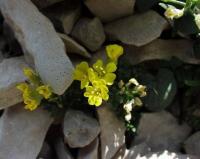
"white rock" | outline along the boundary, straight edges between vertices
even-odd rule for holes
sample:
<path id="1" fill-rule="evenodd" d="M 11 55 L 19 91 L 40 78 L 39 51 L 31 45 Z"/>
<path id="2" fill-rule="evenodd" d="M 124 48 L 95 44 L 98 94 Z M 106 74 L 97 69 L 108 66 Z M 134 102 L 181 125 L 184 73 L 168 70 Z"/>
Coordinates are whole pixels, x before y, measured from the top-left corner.
<path id="1" fill-rule="evenodd" d="M 181 145 L 191 132 L 191 128 L 186 124 L 179 125 L 178 121 L 168 112 L 164 111 L 160 112 L 152 113 L 143 113 L 141 117 L 137 131 L 137 135 L 134 140 L 133 144 L 136 145 L 140 143 L 146 142 L 153 152 L 167 150 L 174 152 L 179 152 Z"/>
<path id="2" fill-rule="evenodd" d="M 98 151 L 99 143 L 99 139 L 97 139 L 99 138 L 95 139 L 92 143 L 85 147 L 80 149 L 78 155 L 77 159 L 98 159 Z"/>
<path id="3" fill-rule="evenodd" d="M 100 136 L 101 142 L 101 155 L 103 159 L 111 159 L 125 143 L 125 126 L 123 122 L 119 120 L 112 110 L 110 110 L 109 106 L 110 105 L 106 103 L 97 109 L 101 130 Z"/>
<path id="4" fill-rule="evenodd" d="M 87 58 L 90 58 L 91 56 L 87 50 L 82 46 L 75 41 L 70 37 L 65 34 L 63 34 L 59 33 L 59 35 L 63 41 L 66 47 L 67 52 L 69 53 L 73 53 L 81 55 Z"/>
<path id="5" fill-rule="evenodd" d="M 3 15 L 6 21 L 11 27 L 14 30 L 16 38 L 17 38 L 23 48 L 25 53 L 28 52 L 33 57 L 36 69 L 40 75 L 44 83 L 46 83 L 50 85 L 55 93 L 59 94 L 63 94 L 66 89 L 71 85 L 72 79 L 72 75 L 73 67 L 70 61 L 65 52 L 65 48 L 64 44 L 57 34 L 50 21 L 38 11 L 38 9 L 32 4 L 30 0 L 0 0 L 0 8 Z"/>
<path id="6" fill-rule="evenodd" d="M 23 68 L 28 66 L 27 65 L 23 57 L 17 57 L 13 58 L 5 59 L 0 64 L 0 109 L 2 109 L 16 104 L 22 102 L 22 95 L 20 91 L 16 88 L 16 84 L 23 82 L 27 79 L 25 77 L 23 74 Z"/>
<path id="7" fill-rule="evenodd" d="M 184 143 L 184 147 L 187 153 L 190 154 L 200 156 L 200 131 L 195 133 L 187 139 Z"/>
<path id="8" fill-rule="evenodd" d="M 43 141 L 47 132 L 49 127 L 53 121 L 53 120 L 50 116 L 49 112 L 46 111 L 41 109 L 40 108 L 34 111 L 28 111 L 24 109 L 24 105 L 23 104 L 19 104 L 6 110 L 0 120 L 0 158 L 3 159 L 36 159 L 36 158 L 40 151 L 43 143 Z"/>
<path id="9" fill-rule="evenodd" d="M 136 158 L 137 159 L 199 159 L 199 157 L 195 156 L 187 155 L 179 154 L 166 151 L 162 151 L 164 152 L 158 152 L 149 154 L 145 156 Z"/>
<path id="10" fill-rule="evenodd" d="M 100 130 L 99 123 L 93 118 L 88 116 L 82 112 L 80 111 L 72 110 L 68 110 L 70 111 L 67 111 L 64 118 L 63 129 L 65 140 L 65 141 L 69 146 L 73 148 L 84 147 L 88 145 L 97 137 L 100 132 Z"/>
<path id="11" fill-rule="evenodd" d="M 98 50 L 104 42 L 105 40 L 105 35 L 102 23 L 101 22 L 98 18 L 88 19 L 90 18 L 82 18 L 77 22 L 72 31 L 72 35 L 76 40 L 89 49 L 89 50 L 94 51 Z"/>
<path id="12" fill-rule="evenodd" d="M 125 51 L 125 59 L 130 63 L 134 65 L 139 63 L 145 61 L 156 59 L 163 59 L 168 60 L 172 58 L 172 57 L 176 57 L 183 61 L 187 63 L 195 64 L 199 64 L 200 62 L 194 55 L 193 47 L 193 43 L 191 41 L 187 40 L 167 40 L 157 39 L 146 45 L 141 47 L 137 47 L 129 45 L 125 45 L 124 47 Z"/>
<path id="13" fill-rule="evenodd" d="M 151 150 L 146 143 L 142 143 L 140 144 L 135 146 L 130 148 L 131 149 L 127 149 L 125 148 L 127 147 L 123 146 L 113 159 L 133 159 L 138 158 L 150 153 L 151 151 Z"/>
<path id="14" fill-rule="evenodd" d="M 73 159 L 73 158 L 67 147 L 64 143 L 64 141 L 60 138 L 59 138 L 55 140 L 54 145 L 56 152 L 56 153 L 58 157 L 58 159 Z"/>
<path id="15" fill-rule="evenodd" d="M 100 0 L 84 0 L 85 4 L 94 15 L 98 17 L 104 22 L 112 21 L 112 20 L 120 18 L 125 16 L 130 15 L 132 14 L 134 10 L 135 0 Z"/>
<path id="16" fill-rule="evenodd" d="M 105 31 L 108 36 L 111 40 L 119 40 L 124 43 L 127 44 L 131 45 L 140 46 L 144 45 L 158 38 L 162 32 L 166 27 L 168 23 L 167 22 L 164 18 L 154 11 L 150 11 L 140 14 L 138 14 L 123 18 L 105 25 Z"/>

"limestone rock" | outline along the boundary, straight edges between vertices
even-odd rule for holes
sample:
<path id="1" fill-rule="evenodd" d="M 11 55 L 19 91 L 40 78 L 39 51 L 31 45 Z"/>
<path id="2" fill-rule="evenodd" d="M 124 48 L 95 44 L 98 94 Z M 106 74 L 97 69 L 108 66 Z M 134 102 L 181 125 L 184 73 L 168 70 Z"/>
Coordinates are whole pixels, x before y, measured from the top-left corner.
<path id="1" fill-rule="evenodd" d="M 103 159 L 111 159 L 125 143 L 125 126 L 123 122 L 119 120 L 112 110 L 110 110 L 109 106 L 110 105 L 106 103 L 97 109 L 101 130 L 100 136 L 101 142 L 101 155 Z"/>
<path id="2" fill-rule="evenodd" d="M 187 153 L 190 154 L 200 156 L 200 132 L 196 132 L 196 133 L 189 137 L 184 143 L 184 147 Z"/>
<path id="3" fill-rule="evenodd" d="M 60 3 L 51 7 L 49 7 L 43 11 L 45 15 L 47 15 L 58 29 L 62 29 L 66 34 L 70 34 L 74 25 L 78 19 L 80 15 L 81 11 L 81 7 L 80 2 L 79 0 L 68 0 L 61 3 Z"/>
<path id="4" fill-rule="evenodd" d="M 62 0 L 31 0 L 32 2 L 40 8 L 44 8 L 59 2 L 64 1 Z"/>
<path id="5" fill-rule="evenodd" d="M 98 159 L 98 150 L 99 144 L 99 140 L 98 138 L 96 139 L 91 143 L 87 146 L 83 148 L 80 149 L 78 155 L 77 159 Z"/>
<path id="6" fill-rule="evenodd" d="M 200 158 L 196 156 L 186 155 L 174 153 L 167 151 L 161 151 L 163 152 L 158 152 L 149 154 L 138 159 L 198 159 Z"/>
<path id="7" fill-rule="evenodd" d="M 98 50 L 104 42 L 105 40 L 105 35 L 102 23 L 101 22 L 98 18 L 91 19 L 87 18 L 82 18 L 77 22 L 72 31 L 72 35 L 76 40 L 89 49 L 89 50 L 94 51 Z"/>
<path id="8" fill-rule="evenodd" d="M 167 40 L 157 39 L 146 45 L 141 47 L 137 47 L 129 45 L 126 45 L 124 46 L 125 50 L 125 59 L 130 63 L 134 65 L 144 61 L 156 59 L 163 59 L 168 60 L 173 57 L 176 57 L 183 61 L 187 63 L 195 64 L 199 64 L 200 62 L 194 55 L 193 47 L 193 43 L 191 41 L 187 40 Z"/>
<path id="9" fill-rule="evenodd" d="M 32 4 L 30 0 L 0 0 L 0 8 L 3 15 L 6 21 L 11 27 L 14 30 L 16 38 L 17 38 L 23 48 L 25 53 L 28 52 L 34 58 L 35 67 L 43 81 L 45 83 L 50 85 L 56 94 L 63 94 L 66 89 L 71 85 L 72 79 L 72 74 L 73 68 L 72 64 L 67 56 L 65 52 L 65 48 L 64 44 L 57 34 L 50 21 L 38 11 L 38 9 Z"/>
<path id="10" fill-rule="evenodd" d="M 88 116 L 82 112 L 73 110 L 70 110 L 66 112 L 63 125 L 63 130 L 65 138 L 65 142 L 71 147 L 73 148 L 82 147 L 89 145 L 98 135 L 100 133 L 100 129 L 99 124 L 95 119 Z"/>
<path id="11" fill-rule="evenodd" d="M 13 58 L 5 59 L 0 64 L 0 109 L 2 109 L 16 104 L 22 102 L 22 96 L 21 92 L 17 89 L 16 88 L 16 84 L 23 82 L 27 79 L 25 77 L 23 74 L 23 68 L 28 66 L 27 65 L 23 57 L 17 57 Z"/>
<path id="12" fill-rule="evenodd" d="M 130 15 L 133 13 L 135 4 L 135 0 L 100 0 L 84 0 L 85 4 L 94 15 L 98 17 L 104 22 L 112 21 L 113 20 L 126 16 Z"/>
<path id="13" fill-rule="evenodd" d="M 67 52 L 70 53 L 75 53 L 83 56 L 87 58 L 90 58 L 91 56 L 86 49 L 75 41 L 70 37 L 64 34 L 59 33 L 59 35 L 63 41 L 66 47 Z"/>
<path id="14" fill-rule="evenodd" d="M 58 157 L 58 159 L 73 159 L 73 158 L 67 147 L 64 143 L 64 141 L 60 138 L 58 138 L 54 143 L 54 148 L 55 146 L 56 153 Z"/>
<path id="15" fill-rule="evenodd" d="M 105 24 L 105 31 L 108 36 L 111 40 L 118 40 L 126 44 L 137 46 L 141 46 L 147 44 L 152 41 L 158 38 L 167 25 L 167 21 L 157 13 L 154 11 L 149 11 L 147 12 L 126 17 L 118 20 L 107 24 L 106 26 Z"/>
<path id="16" fill-rule="evenodd" d="M 186 124 L 179 125 L 178 121 L 169 113 L 165 111 L 161 111 L 163 112 L 149 113 L 143 113 L 141 117 L 137 131 L 137 135 L 134 140 L 133 144 L 136 145 L 143 142 L 146 142 L 153 152 L 167 150 L 174 152 L 179 152 L 181 145 L 190 133 L 191 132 L 191 128 Z"/>
<path id="17" fill-rule="evenodd" d="M 24 109 L 24 105 L 23 104 L 19 104 L 6 110 L 0 120 L 0 158 L 3 159 L 36 159 L 36 158 L 39 153 L 43 143 L 43 141 L 47 132 L 49 127 L 53 121 L 53 120 L 50 116 L 49 112 L 46 111 L 39 108 L 37 110 L 33 111 L 32 112 Z"/>

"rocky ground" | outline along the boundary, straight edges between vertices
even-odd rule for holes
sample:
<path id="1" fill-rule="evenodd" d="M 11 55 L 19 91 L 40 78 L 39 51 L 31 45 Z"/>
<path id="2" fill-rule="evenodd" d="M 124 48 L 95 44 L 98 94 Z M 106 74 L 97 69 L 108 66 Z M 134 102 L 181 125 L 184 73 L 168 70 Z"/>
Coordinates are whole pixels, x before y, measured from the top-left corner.
<path id="1" fill-rule="evenodd" d="M 162 65 L 147 64 L 147 68 L 152 67 L 160 69 L 153 79 L 145 76 L 143 82 L 148 86 L 154 85 L 161 96 L 150 93 L 145 102 L 144 108 L 141 112 L 136 134 L 130 137 L 127 133 L 124 124 L 109 107 L 107 102 L 98 108 L 85 111 L 75 109 L 66 111 L 61 118 L 54 120 L 46 110 L 41 109 L 31 112 L 24 109 L 21 93 L 16 88 L 16 84 L 26 80 L 22 72 L 23 68 L 29 66 L 35 68 L 44 82 L 50 84 L 54 92 L 60 95 L 64 93 L 73 82 L 72 75 L 75 65 L 83 60 L 92 62 L 100 57 L 105 59 L 105 45 L 113 43 L 117 43 L 123 46 L 125 50 L 124 60 L 137 68 L 142 62 L 153 60 L 169 60 L 174 56 L 186 64 L 185 74 L 199 68 L 200 61 L 194 49 L 194 40 L 188 36 L 184 36 L 180 32 L 175 37 L 171 36 L 173 29 L 170 22 L 162 15 L 159 8 L 154 1 L 143 4 L 138 0 L 31 0 L 0 0 L 0 107 L 1 111 L 0 126 L 0 159 L 124 159 L 200 159 L 200 112 L 198 94 L 191 98 L 193 103 L 185 109 L 185 103 L 179 102 L 186 96 L 180 96 L 184 89 L 180 87 L 174 72 Z M 164 86 L 171 83 L 172 89 L 165 102 L 161 101 L 163 92 L 169 88 Z M 73 103 L 73 99 L 68 99 L 65 104 Z"/>

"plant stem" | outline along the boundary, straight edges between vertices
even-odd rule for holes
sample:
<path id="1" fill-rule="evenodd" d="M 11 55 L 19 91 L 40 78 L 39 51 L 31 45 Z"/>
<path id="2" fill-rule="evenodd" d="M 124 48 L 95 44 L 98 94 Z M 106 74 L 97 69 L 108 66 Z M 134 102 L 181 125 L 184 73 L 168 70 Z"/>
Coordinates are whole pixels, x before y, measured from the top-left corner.
<path id="1" fill-rule="evenodd" d="M 162 0 L 162 1 L 167 3 L 170 2 L 176 4 L 177 4 L 184 7 L 186 4 L 187 3 L 176 0 Z"/>

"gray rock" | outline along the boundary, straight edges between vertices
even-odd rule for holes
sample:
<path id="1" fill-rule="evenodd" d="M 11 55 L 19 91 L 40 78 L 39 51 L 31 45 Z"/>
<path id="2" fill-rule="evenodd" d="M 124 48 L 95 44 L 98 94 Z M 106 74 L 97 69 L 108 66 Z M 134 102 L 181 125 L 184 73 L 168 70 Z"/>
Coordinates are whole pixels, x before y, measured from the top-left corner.
<path id="1" fill-rule="evenodd" d="M 63 41 L 66 47 L 67 52 L 69 53 L 73 53 L 81 55 L 87 58 L 90 58 L 91 56 L 86 49 L 75 41 L 70 37 L 64 34 L 59 33 L 59 35 Z"/>
<path id="2" fill-rule="evenodd" d="M 24 109 L 24 105 L 23 104 L 19 104 L 6 110 L 0 120 L 0 158 L 3 159 L 36 159 L 36 158 L 40 151 L 43 143 L 43 141 L 47 132 L 49 127 L 53 121 L 53 120 L 50 116 L 49 112 L 46 111 L 39 108 L 36 110 L 31 112 Z"/>
<path id="3" fill-rule="evenodd" d="M 134 10 L 135 0 L 100 0 L 84 0 L 85 4 L 94 15 L 98 17 L 104 22 L 106 22 L 114 20 L 122 17 L 127 16 L 132 14 Z"/>
<path id="4" fill-rule="evenodd" d="M 67 34 L 71 33 L 72 29 L 74 25 L 78 19 L 81 13 L 81 8 L 80 1 L 78 0 L 68 0 L 61 3 L 58 4 L 60 5 L 56 5 L 48 8 L 44 10 L 44 12 L 52 21 L 56 27 L 58 27 L 63 30 Z"/>
<path id="5" fill-rule="evenodd" d="M 147 155 L 140 158 L 138 159 L 199 159 L 199 157 L 195 156 L 187 155 L 179 154 L 167 151 L 163 151 L 161 152 L 151 153 Z"/>
<path id="6" fill-rule="evenodd" d="M 146 143 L 142 143 L 140 144 L 135 146 L 130 148 L 131 149 L 127 149 L 125 148 L 127 147 L 123 146 L 113 159 L 133 159 L 141 157 L 151 152 L 151 150 Z"/>
<path id="7" fill-rule="evenodd" d="M 109 107 L 110 107 L 108 103 L 104 103 L 102 106 L 97 109 L 101 130 L 100 136 L 101 142 L 101 155 L 103 159 L 111 159 L 125 143 L 125 126 L 123 122 L 118 119 L 116 115 Z"/>
<path id="8" fill-rule="evenodd" d="M 64 1 L 62 0 L 31 0 L 32 2 L 40 8 L 44 8 L 52 5 L 59 2 Z"/>
<path id="9" fill-rule="evenodd" d="M 77 159 L 98 159 L 98 151 L 99 143 L 99 139 L 97 139 L 99 138 L 95 139 L 92 143 L 85 147 L 80 149 L 78 155 Z"/>
<path id="10" fill-rule="evenodd" d="M 83 147 L 88 145 L 97 137 L 100 132 L 100 129 L 99 124 L 95 119 L 88 116 L 82 112 L 80 111 L 71 110 L 67 111 L 64 118 L 63 129 L 65 140 L 65 141 L 70 147 L 74 148 Z"/>
<path id="11" fill-rule="evenodd" d="M 54 145 L 58 159 L 73 159 L 73 158 L 67 147 L 64 143 L 64 142 L 61 138 L 57 138 L 59 139 L 55 140 Z"/>
<path id="12" fill-rule="evenodd" d="M 3 15 L 6 21 L 11 27 L 14 30 L 16 38 L 17 38 L 23 48 L 25 53 L 28 52 L 34 58 L 35 67 L 43 81 L 45 83 L 50 85 L 56 94 L 63 94 L 66 89 L 71 85 L 73 68 L 72 64 L 67 56 L 65 52 L 65 48 L 64 44 L 57 34 L 50 21 L 38 11 L 38 9 L 28 0 L 0 0 L 0 8 Z"/>
<path id="13" fill-rule="evenodd" d="M 195 133 L 187 139 L 184 143 L 184 147 L 187 153 L 190 154 L 200 156 L 200 131 Z"/>
<path id="14" fill-rule="evenodd" d="M 167 25 L 168 24 L 166 20 L 157 13 L 154 11 L 150 11 L 140 14 L 138 14 L 123 18 L 105 25 L 105 31 L 108 36 L 111 40 L 119 40 L 124 43 L 127 44 L 131 45 L 140 46 L 144 45 L 158 38 Z"/>
<path id="15" fill-rule="evenodd" d="M 145 61 L 156 59 L 163 59 L 168 60 L 172 58 L 172 57 L 176 57 L 183 61 L 187 63 L 195 64 L 199 64 L 200 62 L 194 55 L 193 44 L 191 41 L 187 40 L 167 40 L 157 39 L 146 45 L 141 47 L 137 47 L 129 45 L 125 45 L 124 47 L 125 51 L 125 59 L 130 63 L 134 65 L 139 63 Z"/>
<path id="16" fill-rule="evenodd" d="M 133 144 L 136 145 L 140 143 L 146 142 L 153 152 L 167 150 L 174 152 L 179 152 L 181 145 L 190 133 L 191 132 L 191 128 L 186 124 L 179 125 L 178 121 L 169 113 L 165 111 L 161 111 L 163 112 L 151 113 L 143 113 L 141 117 L 137 131 L 137 135 L 134 140 Z"/>
<path id="17" fill-rule="evenodd" d="M 91 19 L 87 18 L 82 18 L 77 22 L 72 31 L 72 36 L 76 39 L 83 45 L 89 49 L 89 50 L 94 51 L 98 50 L 104 42 L 105 40 L 105 35 L 102 23 L 101 22 L 98 18 Z"/>
<path id="18" fill-rule="evenodd" d="M 16 84 L 23 82 L 27 79 L 25 77 L 23 74 L 23 68 L 28 66 L 27 65 L 23 57 L 17 57 L 13 58 L 5 59 L 0 64 L 0 109 L 2 109 L 16 104 L 22 102 L 22 95 L 20 91 L 16 88 Z"/>

